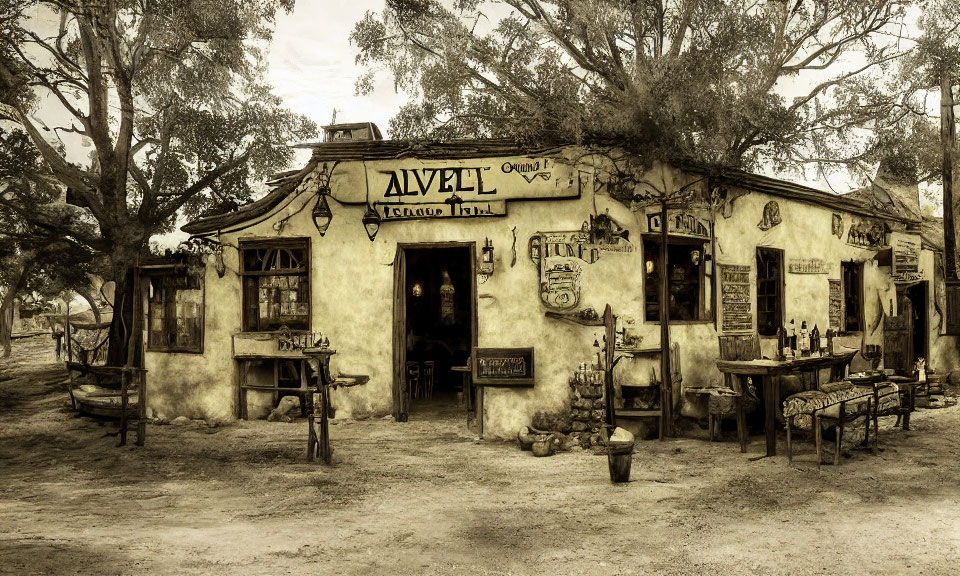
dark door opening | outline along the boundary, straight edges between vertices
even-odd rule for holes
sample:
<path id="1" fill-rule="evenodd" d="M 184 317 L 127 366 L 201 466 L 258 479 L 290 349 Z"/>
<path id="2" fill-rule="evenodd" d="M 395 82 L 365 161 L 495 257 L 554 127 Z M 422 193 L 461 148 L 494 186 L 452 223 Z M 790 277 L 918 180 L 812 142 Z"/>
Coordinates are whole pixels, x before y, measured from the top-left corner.
<path id="1" fill-rule="evenodd" d="M 928 346 L 927 348 L 928 328 L 927 308 L 928 302 L 928 282 L 921 282 L 907 288 L 904 293 L 911 303 L 912 313 L 912 357 L 910 361 L 910 365 L 914 364 L 918 358 L 926 358 L 929 364 Z"/>
<path id="2" fill-rule="evenodd" d="M 405 270 L 403 286 L 405 303 L 403 347 L 405 354 L 404 371 L 412 412 L 436 408 L 455 408 L 465 400 L 457 395 L 462 389 L 462 373 L 451 371 L 451 367 L 466 365 L 474 340 L 474 290 L 475 286 L 471 246 L 464 245 L 433 247 L 404 247 Z"/>

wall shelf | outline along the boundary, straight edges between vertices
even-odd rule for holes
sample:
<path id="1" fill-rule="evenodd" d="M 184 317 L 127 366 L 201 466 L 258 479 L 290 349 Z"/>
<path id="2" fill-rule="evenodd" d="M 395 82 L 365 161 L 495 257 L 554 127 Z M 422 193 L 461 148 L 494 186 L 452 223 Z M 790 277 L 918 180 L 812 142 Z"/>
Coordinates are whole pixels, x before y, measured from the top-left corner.
<path id="1" fill-rule="evenodd" d="M 602 319 L 588 320 L 580 318 L 573 314 L 564 314 L 549 311 L 545 312 L 546 317 L 582 326 L 604 326 L 604 323 Z"/>

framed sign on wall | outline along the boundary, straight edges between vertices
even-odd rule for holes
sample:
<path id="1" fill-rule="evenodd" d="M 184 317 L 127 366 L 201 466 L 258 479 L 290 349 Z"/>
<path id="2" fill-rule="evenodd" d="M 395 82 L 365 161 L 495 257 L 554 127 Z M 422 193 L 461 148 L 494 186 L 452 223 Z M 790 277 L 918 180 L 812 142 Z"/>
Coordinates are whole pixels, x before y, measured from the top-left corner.
<path id="1" fill-rule="evenodd" d="M 475 386 L 533 387 L 535 382 L 534 371 L 534 348 L 480 348 L 473 348 L 472 362 L 473 382 Z"/>

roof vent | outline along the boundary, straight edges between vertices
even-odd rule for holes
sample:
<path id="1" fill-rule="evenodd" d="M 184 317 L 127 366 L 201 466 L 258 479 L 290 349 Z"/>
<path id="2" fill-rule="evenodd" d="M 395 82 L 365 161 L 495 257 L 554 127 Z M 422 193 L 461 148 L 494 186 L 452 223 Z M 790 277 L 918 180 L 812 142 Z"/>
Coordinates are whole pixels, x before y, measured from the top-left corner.
<path id="1" fill-rule="evenodd" d="M 334 124 L 323 127 L 324 131 L 324 142 L 362 141 L 383 140 L 380 130 L 373 122 L 360 123 Z"/>

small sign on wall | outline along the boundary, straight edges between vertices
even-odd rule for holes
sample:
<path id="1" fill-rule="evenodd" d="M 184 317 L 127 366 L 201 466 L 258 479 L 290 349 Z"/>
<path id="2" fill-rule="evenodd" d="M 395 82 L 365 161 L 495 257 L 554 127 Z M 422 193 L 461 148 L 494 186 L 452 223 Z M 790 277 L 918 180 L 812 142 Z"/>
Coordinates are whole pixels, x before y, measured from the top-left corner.
<path id="1" fill-rule="evenodd" d="M 720 276 L 721 292 L 720 306 L 721 318 L 721 331 L 725 333 L 736 332 L 751 332 L 753 328 L 753 318 L 751 300 L 750 266 L 718 264 L 717 268 Z"/>
<path id="2" fill-rule="evenodd" d="M 843 304 L 841 280 L 828 280 L 829 286 L 829 328 L 837 331 L 841 331 L 841 324 L 843 316 Z"/>
<path id="3" fill-rule="evenodd" d="M 890 240 L 892 255 L 892 267 L 891 272 L 895 280 L 912 281 L 923 279 L 919 267 L 919 257 L 921 249 L 920 237 L 898 233 L 890 233 Z"/>
<path id="4" fill-rule="evenodd" d="M 472 360 L 473 382 L 475 386 L 534 387 L 534 348 L 480 348 L 474 347 Z"/>
<path id="5" fill-rule="evenodd" d="M 826 262 L 822 259 L 816 258 L 790 258 L 788 265 L 788 269 L 789 273 L 800 274 L 829 274 L 832 268 L 831 263 Z"/>

